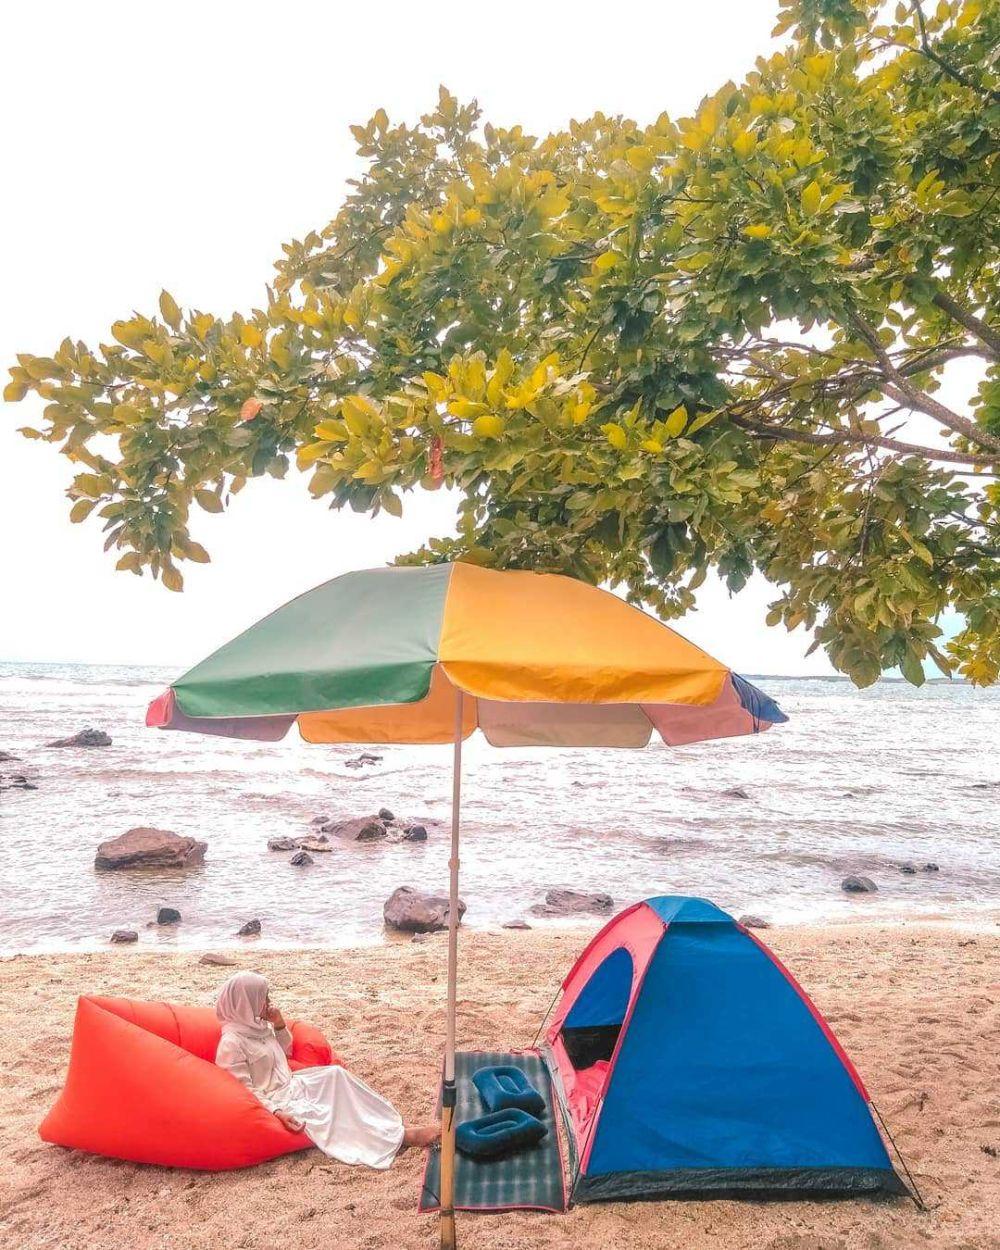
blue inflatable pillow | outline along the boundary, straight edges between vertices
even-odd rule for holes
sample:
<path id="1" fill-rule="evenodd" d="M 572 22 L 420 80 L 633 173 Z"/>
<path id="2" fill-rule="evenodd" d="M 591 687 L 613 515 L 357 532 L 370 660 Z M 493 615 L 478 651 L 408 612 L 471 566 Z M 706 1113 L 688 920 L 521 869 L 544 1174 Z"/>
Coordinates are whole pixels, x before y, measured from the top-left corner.
<path id="1" fill-rule="evenodd" d="M 479 1069 L 473 1073 L 472 1080 L 488 1113 L 511 1108 L 522 1110 L 533 1116 L 543 1115 L 547 1107 L 544 1098 L 530 1083 L 523 1072 L 515 1066 L 492 1066 Z"/>
<path id="2" fill-rule="evenodd" d="M 456 1131 L 456 1145 L 459 1151 L 470 1157 L 483 1159 L 499 1157 L 536 1144 L 547 1135 L 547 1128 L 536 1118 L 517 1108 L 507 1108 L 460 1124 Z"/>

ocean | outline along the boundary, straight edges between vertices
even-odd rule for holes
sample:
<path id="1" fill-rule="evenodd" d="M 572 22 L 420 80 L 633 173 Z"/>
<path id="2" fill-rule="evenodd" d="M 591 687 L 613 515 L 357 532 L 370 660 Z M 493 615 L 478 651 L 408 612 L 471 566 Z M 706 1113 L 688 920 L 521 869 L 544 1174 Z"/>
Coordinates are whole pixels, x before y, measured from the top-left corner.
<path id="1" fill-rule="evenodd" d="M 464 747 L 462 885 L 468 927 L 490 926 L 522 917 L 554 887 L 609 892 L 619 906 L 659 892 L 703 895 L 736 914 L 750 912 L 776 922 L 934 919 L 979 926 L 1000 923 L 1000 691 L 935 681 L 920 689 L 885 681 L 862 693 L 842 679 L 753 678 L 790 714 L 791 722 L 764 735 L 671 749 L 658 742 L 642 751 L 498 750 L 476 737 Z M 452 752 L 446 747 L 377 747 L 378 763 L 350 768 L 362 748 L 306 745 L 293 733 L 273 746 L 145 729 L 145 705 L 177 675 L 173 669 L 0 662 L 0 748 L 18 757 L 38 788 L 0 792 L 0 953 L 103 948 L 116 927 L 136 928 L 141 947 L 224 947 L 240 943 L 235 930 L 252 917 L 262 921 L 261 943 L 278 946 L 353 945 L 385 940 L 381 905 L 397 885 L 446 891 Z M 383 807 L 428 826 L 426 843 L 339 844 L 304 869 L 266 847 L 268 837 L 308 834 L 312 818 L 368 816 Z M 205 864 L 181 871 L 99 872 L 92 866 L 97 843 L 142 824 L 206 840 Z M 43 745 L 89 725 L 111 734 L 110 747 L 58 749 Z M 840 887 L 848 873 L 874 879 L 878 893 L 848 896 Z M 163 904 L 180 909 L 182 923 L 165 928 L 150 924 Z M 726 797 L 736 787 L 749 797 Z"/>

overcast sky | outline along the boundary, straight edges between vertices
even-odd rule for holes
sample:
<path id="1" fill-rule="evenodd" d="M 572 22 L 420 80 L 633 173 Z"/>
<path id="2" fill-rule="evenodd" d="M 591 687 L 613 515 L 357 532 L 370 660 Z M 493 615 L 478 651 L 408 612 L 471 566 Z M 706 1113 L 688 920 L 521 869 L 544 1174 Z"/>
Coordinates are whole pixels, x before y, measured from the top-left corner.
<path id="1" fill-rule="evenodd" d="M 0 90 L 5 127 L 0 362 L 5 368 L 19 351 L 50 352 L 66 334 L 97 345 L 115 319 L 135 309 L 152 314 L 163 286 L 182 304 L 223 314 L 260 305 L 280 243 L 327 223 L 360 166 L 348 128 L 384 106 L 394 120 L 412 121 L 435 104 L 439 82 L 463 99 L 477 97 L 489 119 L 543 133 L 600 109 L 652 121 L 662 110 L 681 115 L 728 78 L 738 79 L 769 46 L 778 0 L 715 0 L 697 5 L 632 3 L 479 5 L 441 0 L 429 8 L 406 4 L 257 3 L 141 5 L 95 0 L 84 6 L 39 1 L 5 6 L 0 25 L 6 55 Z M 65 493 L 72 467 L 50 447 L 16 435 L 38 412 L 29 401 L 0 408 L 0 517 L 4 560 L 0 585 L 0 659 L 190 664 L 285 599 L 344 570 L 381 564 L 451 526 L 454 503 L 444 494 L 408 497 L 402 520 L 332 512 L 310 499 L 301 480 L 252 482 L 224 516 L 198 515 L 192 533 L 212 551 L 211 566 L 184 565 L 187 590 L 173 595 L 149 579 L 114 573 L 96 524 L 69 526 Z M 680 630 L 744 672 L 829 673 L 824 656 L 803 657 L 810 638 L 763 625 L 770 589 L 761 581 L 734 598 L 710 581 Z"/>

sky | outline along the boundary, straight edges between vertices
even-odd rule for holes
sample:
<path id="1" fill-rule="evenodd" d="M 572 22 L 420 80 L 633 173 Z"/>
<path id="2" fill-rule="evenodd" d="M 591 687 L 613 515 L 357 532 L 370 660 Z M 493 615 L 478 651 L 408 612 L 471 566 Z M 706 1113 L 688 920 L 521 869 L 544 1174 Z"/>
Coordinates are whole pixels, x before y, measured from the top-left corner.
<path id="1" fill-rule="evenodd" d="M 336 212 L 348 180 L 362 169 L 348 128 L 384 106 L 392 119 L 412 121 L 433 107 L 441 82 L 462 100 L 477 97 L 488 119 L 542 134 L 600 109 L 652 121 L 662 110 L 681 116 L 729 78 L 739 79 L 770 43 L 778 0 L 720 0 L 698 5 L 640 3 L 479 5 L 441 0 L 429 8 L 382 0 L 376 6 L 291 2 L 152 6 L 101 0 L 84 5 L 39 1 L 2 7 L 0 41 L 8 50 L 0 86 L 8 190 L 0 207 L 0 363 L 5 369 L 20 350 L 48 354 L 66 335 L 95 344 L 131 309 L 153 314 L 164 286 L 183 305 L 223 314 L 259 306 L 282 242 L 324 225 Z M 452 527 L 455 500 L 446 493 L 407 496 L 402 519 L 334 512 L 309 497 L 303 479 L 253 481 L 223 516 L 200 515 L 191 532 L 213 555 L 210 566 L 184 565 L 186 591 L 172 595 L 150 579 L 114 572 L 97 524 L 69 525 L 65 493 L 73 468 L 50 447 L 15 434 L 38 414 L 35 400 L 0 407 L 0 660 L 189 665 L 291 596 L 349 569 L 383 564 Z M 711 578 L 700 591 L 698 607 L 676 627 L 737 670 L 752 673 L 829 673 L 824 655 L 803 656 L 810 636 L 763 624 L 774 590 L 759 578 L 735 598 Z"/>

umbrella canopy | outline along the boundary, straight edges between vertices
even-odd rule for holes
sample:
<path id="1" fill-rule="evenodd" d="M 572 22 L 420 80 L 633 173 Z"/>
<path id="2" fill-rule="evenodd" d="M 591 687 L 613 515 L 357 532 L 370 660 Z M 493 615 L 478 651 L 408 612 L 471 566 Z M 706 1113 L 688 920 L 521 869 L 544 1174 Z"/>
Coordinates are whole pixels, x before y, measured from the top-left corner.
<path id="1" fill-rule="evenodd" d="M 260 740 L 279 741 L 295 722 L 306 741 L 321 743 L 454 743 L 450 872 L 447 1006 L 442 1106 L 441 1243 L 444 1250 L 454 1249 L 455 1061 L 461 748 L 463 740 L 478 728 L 495 746 L 645 746 L 655 728 L 669 745 L 759 732 L 787 719 L 771 699 L 671 629 L 608 592 L 564 576 L 493 570 L 460 563 L 421 567 L 369 570 L 340 576 L 286 604 L 192 669 L 148 707 L 149 726 Z"/>
<path id="2" fill-rule="evenodd" d="M 303 738 L 314 743 L 440 743 L 453 741 L 455 692 L 462 691 L 462 736 L 478 730 L 495 746 L 646 746 L 654 728 L 669 745 L 759 732 L 787 719 L 771 699 L 676 632 L 608 592 L 564 576 L 494 570 L 458 563 L 412 568 L 385 568 L 345 574 L 294 599 L 201 662 L 149 706 L 147 725 L 259 740 L 280 740 L 296 722 Z"/>

